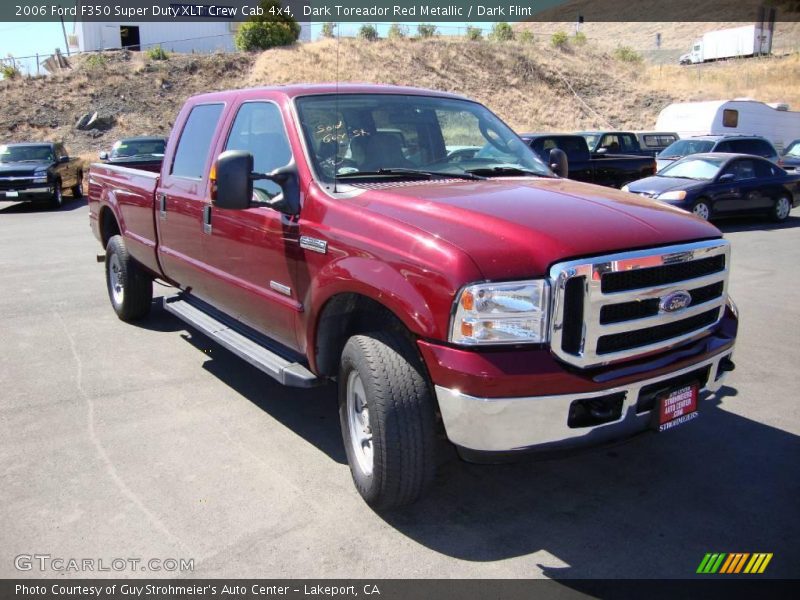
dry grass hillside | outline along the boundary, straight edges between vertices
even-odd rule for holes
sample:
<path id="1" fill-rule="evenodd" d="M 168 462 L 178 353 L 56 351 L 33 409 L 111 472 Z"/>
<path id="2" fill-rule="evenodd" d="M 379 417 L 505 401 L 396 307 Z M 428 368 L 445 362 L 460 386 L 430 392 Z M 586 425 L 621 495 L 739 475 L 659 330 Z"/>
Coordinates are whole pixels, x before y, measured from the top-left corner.
<path id="1" fill-rule="evenodd" d="M 481 100 L 518 130 L 569 130 L 604 127 L 651 129 L 660 110 L 673 101 L 749 96 L 765 101 L 785 101 L 800 108 L 800 56 L 738 61 L 695 67 L 659 66 L 615 60 L 612 52 L 592 43 L 562 51 L 551 49 L 549 41 L 496 43 L 442 38 L 427 40 L 378 41 L 328 40 L 268 51 L 260 55 L 238 54 L 216 55 L 172 55 L 167 61 L 153 61 L 138 53 L 108 53 L 103 60 L 84 56 L 69 72 L 45 78 L 0 81 L 0 141 L 60 139 L 76 152 L 90 158 L 121 136 L 168 133 L 177 112 L 186 97 L 205 91 L 269 84 L 334 81 L 363 82 L 411 85 L 460 93 Z M 82 114 L 96 111 L 113 119 L 108 130 L 78 131 L 73 127 Z"/>

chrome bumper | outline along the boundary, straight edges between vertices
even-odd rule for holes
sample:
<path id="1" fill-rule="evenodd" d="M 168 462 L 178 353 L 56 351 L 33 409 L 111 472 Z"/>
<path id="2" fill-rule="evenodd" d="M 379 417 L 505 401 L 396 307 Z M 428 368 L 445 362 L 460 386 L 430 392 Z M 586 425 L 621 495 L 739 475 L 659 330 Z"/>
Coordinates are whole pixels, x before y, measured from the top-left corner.
<path id="1" fill-rule="evenodd" d="M 52 188 L 46 186 L 42 187 L 28 188 L 16 190 L 4 190 L 0 191 L 0 197 L 13 199 L 19 196 L 24 196 L 36 194 L 45 194 L 52 193 Z M 9 196 L 8 193 L 15 194 L 17 196 Z"/>
<path id="2" fill-rule="evenodd" d="M 652 411 L 637 414 L 637 403 L 641 388 L 710 366 L 707 385 L 700 391 L 713 393 L 721 387 L 727 373 L 720 371 L 720 361 L 733 355 L 729 348 L 710 359 L 661 376 L 591 393 L 505 398 L 479 398 L 461 393 L 457 390 L 434 386 L 448 439 L 459 447 L 479 452 L 508 452 L 528 450 L 586 446 L 631 436 L 650 427 Z M 615 421 L 590 427 L 570 428 L 567 423 L 570 406 L 573 401 L 603 397 L 616 393 L 625 393 L 620 419 Z"/>

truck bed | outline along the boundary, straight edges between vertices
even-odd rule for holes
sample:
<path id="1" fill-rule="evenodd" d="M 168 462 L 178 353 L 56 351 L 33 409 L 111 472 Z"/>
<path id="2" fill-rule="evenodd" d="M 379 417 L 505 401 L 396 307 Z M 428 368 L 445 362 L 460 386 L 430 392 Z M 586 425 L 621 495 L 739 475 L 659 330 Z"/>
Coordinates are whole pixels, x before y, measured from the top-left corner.
<path id="1" fill-rule="evenodd" d="M 90 165 L 89 178 L 89 200 L 90 220 L 94 234 L 102 242 L 107 242 L 108 232 L 103 229 L 103 208 L 110 207 L 120 220 L 119 224 L 131 255 L 141 264 L 156 274 L 161 274 L 156 252 L 157 247 L 155 194 L 158 184 L 160 175 L 147 170 L 96 163 Z"/>

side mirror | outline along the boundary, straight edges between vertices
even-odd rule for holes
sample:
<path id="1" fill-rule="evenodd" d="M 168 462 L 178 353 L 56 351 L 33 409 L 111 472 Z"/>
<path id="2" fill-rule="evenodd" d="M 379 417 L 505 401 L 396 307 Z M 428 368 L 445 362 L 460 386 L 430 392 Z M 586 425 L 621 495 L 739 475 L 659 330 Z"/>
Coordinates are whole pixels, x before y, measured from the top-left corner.
<path id="1" fill-rule="evenodd" d="M 108 152 L 104 151 L 103 151 L 99 153 L 99 159 L 103 161 L 104 161 L 108 160 L 109 156 Z"/>
<path id="2" fill-rule="evenodd" d="M 300 188 L 295 161 L 268 174 L 254 173 L 254 157 L 246 151 L 231 150 L 222 153 L 216 161 L 216 177 L 213 204 L 222 209 L 240 210 L 255 206 L 265 206 L 288 215 L 298 215 L 300 211 Z M 270 180 L 281 186 L 281 194 L 262 202 L 253 200 L 255 180 Z"/>
<path id="3" fill-rule="evenodd" d="M 569 173 L 568 160 L 566 153 L 562 150 L 557 148 L 550 149 L 549 158 L 549 165 L 552 171 L 558 176 L 564 178 L 568 178 Z"/>
<path id="4" fill-rule="evenodd" d="M 59 163 L 69 163 L 70 159 L 69 156 L 60 156 L 58 160 Z"/>
<path id="5" fill-rule="evenodd" d="M 718 180 L 719 183 L 730 183 L 734 181 L 735 181 L 735 174 L 731 173 L 725 173 L 720 176 Z"/>

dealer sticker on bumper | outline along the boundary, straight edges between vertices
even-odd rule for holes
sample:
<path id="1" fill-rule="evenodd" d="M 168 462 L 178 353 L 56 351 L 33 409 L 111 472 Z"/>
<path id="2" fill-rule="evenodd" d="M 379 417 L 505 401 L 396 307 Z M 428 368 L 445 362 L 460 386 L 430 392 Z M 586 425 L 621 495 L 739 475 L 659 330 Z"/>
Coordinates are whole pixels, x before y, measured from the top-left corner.
<path id="1" fill-rule="evenodd" d="M 697 408 L 698 388 L 696 385 L 689 385 L 673 391 L 661 399 L 659 407 L 659 423 L 658 430 L 662 432 L 692 420 L 698 416 Z"/>

